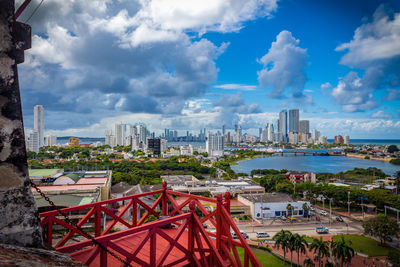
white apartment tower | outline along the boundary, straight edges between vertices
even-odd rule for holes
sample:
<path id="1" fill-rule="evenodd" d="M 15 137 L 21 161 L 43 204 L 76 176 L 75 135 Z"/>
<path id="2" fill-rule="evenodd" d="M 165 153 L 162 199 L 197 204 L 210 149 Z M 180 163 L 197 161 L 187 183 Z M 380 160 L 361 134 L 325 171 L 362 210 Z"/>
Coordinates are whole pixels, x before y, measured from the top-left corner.
<path id="1" fill-rule="evenodd" d="M 124 145 L 125 137 L 125 124 L 119 123 L 121 124 L 115 124 L 115 145 L 118 146 L 122 146 Z"/>
<path id="2" fill-rule="evenodd" d="M 276 141 L 273 139 L 275 139 L 274 136 L 275 138 L 274 133 L 274 128 L 272 123 L 271 122 L 268 126 L 268 142 L 272 142 Z"/>
<path id="3" fill-rule="evenodd" d="M 147 129 L 145 124 L 140 124 L 136 127 L 138 127 L 137 131 L 139 136 L 139 142 L 143 144 L 143 146 L 144 148 L 147 143 Z"/>
<path id="4" fill-rule="evenodd" d="M 206 149 L 209 156 L 223 156 L 224 152 L 224 137 L 219 131 L 217 134 L 213 134 L 209 133 L 208 138 L 206 142 Z"/>
<path id="5" fill-rule="evenodd" d="M 57 136 L 53 135 L 48 135 L 47 137 L 46 135 L 45 142 L 46 142 L 45 145 L 48 146 L 53 146 L 57 145 Z"/>
<path id="6" fill-rule="evenodd" d="M 41 106 L 43 105 L 38 105 L 34 106 L 34 130 L 37 132 L 39 140 L 39 147 L 41 147 L 45 145 L 44 140 L 44 108 Z"/>
<path id="7" fill-rule="evenodd" d="M 28 148 L 29 150 L 34 152 L 37 153 L 39 152 L 39 135 L 37 131 L 35 130 L 33 130 L 30 134 L 28 140 Z"/>

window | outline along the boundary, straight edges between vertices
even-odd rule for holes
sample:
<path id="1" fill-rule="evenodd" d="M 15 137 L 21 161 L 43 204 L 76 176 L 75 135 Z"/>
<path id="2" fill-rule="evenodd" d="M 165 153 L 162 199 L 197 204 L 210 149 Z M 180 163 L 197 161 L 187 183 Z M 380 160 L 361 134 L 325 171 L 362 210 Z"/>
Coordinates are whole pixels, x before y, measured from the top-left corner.
<path id="1" fill-rule="evenodd" d="M 256 213 L 258 214 L 255 216 L 259 218 L 260 217 L 260 213 Z"/>
<path id="2" fill-rule="evenodd" d="M 299 215 L 303 215 L 303 210 L 299 210 Z"/>
<path id="3" fill-rule="evenodd" d="M 275 216 L 279 217 L 280 215 L 281 217 L 281 212 L 279 211 L 275 211 Z"/>

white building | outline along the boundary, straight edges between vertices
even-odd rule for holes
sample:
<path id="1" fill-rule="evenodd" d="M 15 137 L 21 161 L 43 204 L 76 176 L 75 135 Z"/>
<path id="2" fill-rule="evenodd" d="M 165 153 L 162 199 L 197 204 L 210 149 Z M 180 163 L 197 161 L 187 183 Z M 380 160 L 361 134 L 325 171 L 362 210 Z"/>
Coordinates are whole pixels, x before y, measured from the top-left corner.
<path id="1" fill-rule="evenodd" d="M 139 136 L 136 134 L 132 135 L 131 136 L 131 149 L 134 151 L 141 149 L 140 145 Z"/>
<path id="2" fill-rule="evenodd" d="M 347 134 L 344 139 L 344 144 L 349 145 L 350 143 L 350 138 Z"/>
<path id="3" fill-rule="evenodd" d="M 44 109 L 41 105 L 38 105 L 34 106 L 34 130 L 37 132 L 39 140 L 39 147 L 45 146 L 44 145 Z"/>
<path id="4" fill-rule="evenodd" d="M 273 124 L 271 123 L 269 124 L 268 125 L 268 142 L 272 142 L 276 141 L 274 139 L 274 131 Z"/>
<path id="5" fill-rule="evenodd" d="M 115 124 L 115 144 L 116 146 L 120 146 L 124 145 L 125 137 L 125 124 L 121 124 L 123 123 L 119 124 Z"/>
<path id="6" fill-rule="evenodd" d="M 147 129 L 145 124 L 140 124 L 136 127 L 138 128 L 137 130 L 139 137 L 139 141 L 142 145 L 144 148 L 147 143 Z"/>
<path id="7" fill-rule="evenodd" d="M 251 214 L 253 218 L 260 219 L 265 219 L 278 217 L 283 216 L 289 216 L 287 208 L 289 203 L 293 207 L 293 211 L 291 213 L 292 216 L 304 216 L 303 204 L 305 203 L 310 207 L 310 203 L 307 201 L 294 201 L 292 197 L 289 195 L 281 193 L 268 193 L 266 194 L 242 194 L 238 195 L 238 201 L 250 206 Z"/>
<path id="8" fill-rule="evenodd" d="M 297 144 L 299 141 L 298 137 L 298 133 L 294 132 L 289 132 L 289 143 L 293 144 Z"/>
<path id="9" fill-rule="evenodd" d="M 28 139 L 27 144 L 29 150 L 34 152 L 37 153 L 39 152 L 39 143 L 40 143 L 39 139 L 39 135 L 37 131 L 35 130 L 31 132 Z"/>
<path id="10" fill-rule="evenodd" d="M 262 142 L 266 142 L 264 143 L 268 142 L 268 128 L 266 127 L 262 129 L 260 140 Z"/>
<path id="11" fill-rule="evenodd" d="M 318 141 L 320 136 L 320 132 L 315 129 L 313 129 L 312 131 L 311 138 L 315 141 L 313 142 L 317 142 Z"/>
<path id="12" fill-rule="evenodd" d="M 168 149 L 168 141 L 166 139 L 162 138 L 160 140 L 160 148 L 161 152 L 169 150 Z M 191 146 L 192 148 L 190 153 L 193 154 L 193 146 L 192 145 L 188 145 L 190 150 L 190 146 Z"/>
<path id="13" fill-rule="evenodd" d="M 46 135 L 45 141 L 45 145 L 48 146 L 53 146 L 57 145 L 57 136 L 53 135 L 48 135 L 47 137 Z"/>
<path id="14" fill-rule="evenodd" d="M 328 143 L 327 140 L 327 136 L 320 136 L 319 139 L 319 143 L 322 144 L 327 144 Z"/>
<path id="15" fill-rule="evenodd" d="M 209 133 L 208 138 L 206 142 L 206 149 L 209 156 L 223 156 L 224 150 L 224 138 L 219 131 L 217 134 L 213 134 Z"/>

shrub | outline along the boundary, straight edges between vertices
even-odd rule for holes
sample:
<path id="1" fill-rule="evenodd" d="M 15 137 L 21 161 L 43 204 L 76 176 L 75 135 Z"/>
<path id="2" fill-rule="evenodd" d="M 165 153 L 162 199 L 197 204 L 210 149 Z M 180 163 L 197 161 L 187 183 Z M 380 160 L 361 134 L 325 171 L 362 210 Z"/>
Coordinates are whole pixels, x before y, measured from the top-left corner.
<path id="1" fill-rule="evenodd" d="M 364 159 L 368 159 L 369 161 L 370 157 L 369 156 L 365 156 Z"/>

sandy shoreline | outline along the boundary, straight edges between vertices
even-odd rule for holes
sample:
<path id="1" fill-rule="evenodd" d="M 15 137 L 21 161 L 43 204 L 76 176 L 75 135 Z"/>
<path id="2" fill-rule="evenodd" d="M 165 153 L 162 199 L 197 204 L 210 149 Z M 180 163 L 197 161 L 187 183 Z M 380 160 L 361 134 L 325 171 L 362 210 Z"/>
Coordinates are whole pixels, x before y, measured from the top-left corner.
<path id="1" fill-rule="evenodd" d="M 390 162 L 390 160 L 394 159 L 392 158 L 378 158 L 368 155 L 359 154 L 347 153 L 346 156 L 349 157 L 357 158 L 361 159 L 365 159 L 366 156 L 369 156 L 370 157 L 369 160 L 376 160 L 384 162 Z"/>

